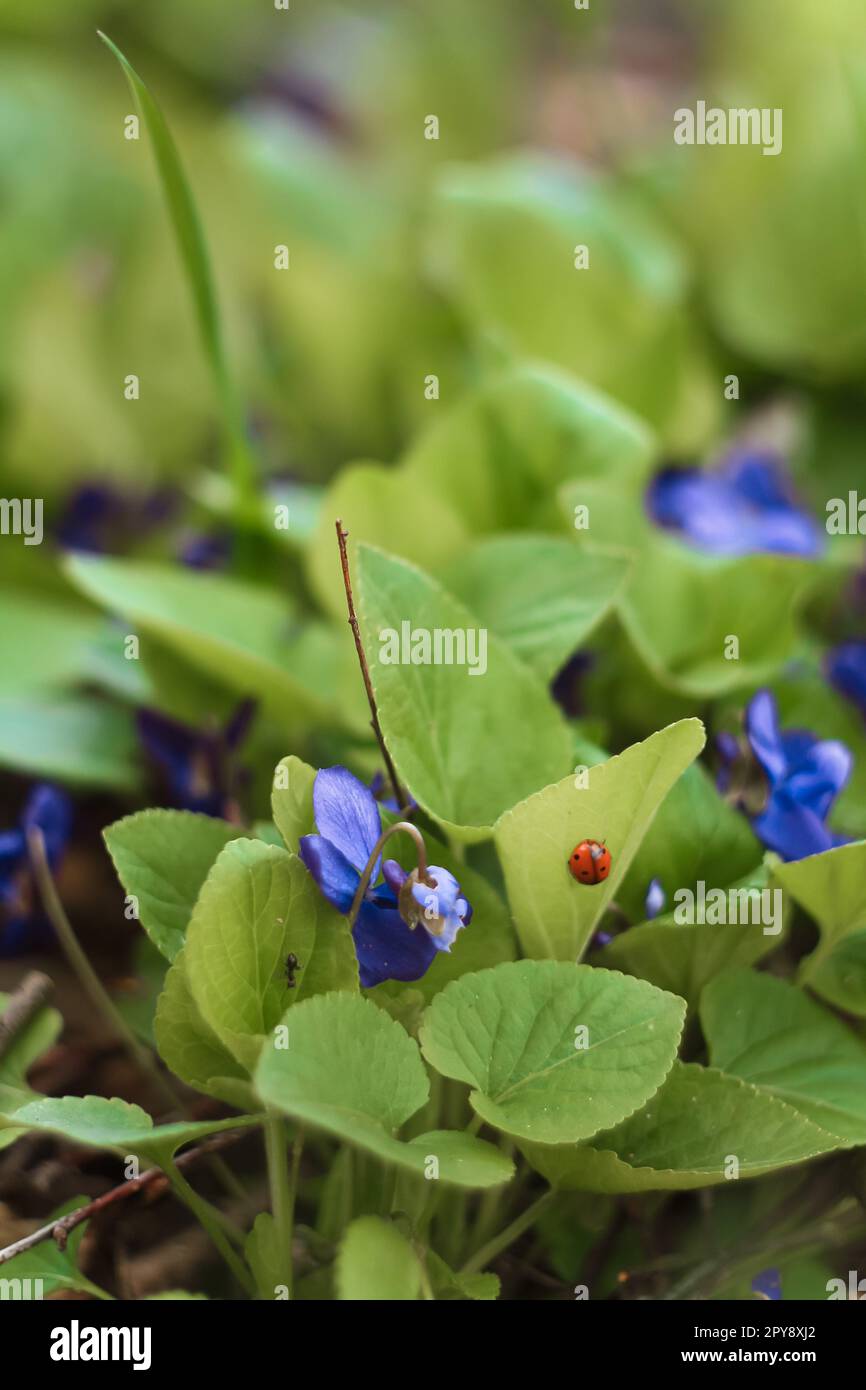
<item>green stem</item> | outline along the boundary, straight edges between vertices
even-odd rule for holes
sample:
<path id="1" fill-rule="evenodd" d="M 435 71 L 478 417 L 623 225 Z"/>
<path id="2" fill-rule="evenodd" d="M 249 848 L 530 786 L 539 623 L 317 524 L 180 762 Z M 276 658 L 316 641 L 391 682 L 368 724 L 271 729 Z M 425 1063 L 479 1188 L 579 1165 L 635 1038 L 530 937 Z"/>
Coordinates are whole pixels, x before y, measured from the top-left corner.
<path id="1" fill-rule="evenodd" d="M 130 1055 L 146 1074 L 172 1111 L 179 1107 L 179 1098 L 160 1072 L 148 1050 L 142 1046 L 125 1021 L 96 974 L 78 940 L 60 899 L 49 865 L 42 831 L 33 828 L 28 835 L 28 846 L 34 874 L 44 907 L 68 960 L 95 1009 L 102 1015 L 126 1047 Z"/>
<path id="2" fill-rule="evenodd" d="M 519 1197 L 520 1189 L 520 1177 L 517 1183 L 513 1183 L 505 1193 L 499 1188 L 489 1188 L 481 1196 L 470 1240 L 470 1247 L 478 1248 L 489 1239 L 497 1223 L 497 1217 L 500 1221 L 512 1204 L 514 1197 Z M 507 1142 L 500 1144 L 500 1148 L 510 1156 L 513 1152 L 513 1145 Z"/>
<path id="3" fill-rule="evenodd" d="M 61 901 L 49 864 L 42 831 L 34 827 L 28 835 L 28 848 L 34 875 L 44 908 L 65 954 L 84 991 L 89 997 L 94 1007 L 122 1042 L 134 1063 L 139 1066 L 169 1109 L 183 1114 L 187 1112 L 181 1097 L 159 1069 L 150 1050 L 140 1043 L 105 989 L 79 942 Z M 230 1194 L 246 1200 L 247 1194 L 226 1163 L 216 1155 L 208 1159 L 212 1170 Z"/>
<path id="4" fill-rule="evenodd" d="M 521 1235 L 533 1225 L 537 1217 L 553 1200 L 556 1194 L 551 1188 L 525 1210 L 501 1232 L 486 1243 L 464 1264 L 460 1272 L 464 1274 L 477 1273 L 517 1240 Z"/>
<path id="5" fill-rule="evenodd" d="M 245 1265 L 230 1243 L 220 1224 L 219 1214 L 202 1198 L 195 1191 L 172 1160 L 168 1160 L 163 1166 L 173 1190 L 195 1216 L 207 1233 L 233 1275 L 238 1282 L 251 1297 L 255 1297 L 256 1290 L 252 1279 Z"/>
<path id="6" fill-rule="evenodd" d="M 292 1294 L 293 1274 L 292 1246 L 293 1236 L 295 1191 L 300 1152 L 296 1152 L 298 1145 L 297 1134 L 293 1146 L 292 1176 L 290 1177 L 287 1159 L 287 1134 L 285 1121 L 280 1115 L 270 1114 L 265 1122 L 264 1131 L 273 1220 L 275 1225 L 281 1257 L 281 1275 L 291 1299 Z"/>
<path id="7" fill-rule="evenodd" d="M 303 1130 L 299 1125 L 296 1131 L 292 1145 L 289 1196 L 289 1222 L 290 1250 L 294 1232 L 295 1211 L 299 1184 L 301 1161 L 304 1149 L 305 1135 Z"/>

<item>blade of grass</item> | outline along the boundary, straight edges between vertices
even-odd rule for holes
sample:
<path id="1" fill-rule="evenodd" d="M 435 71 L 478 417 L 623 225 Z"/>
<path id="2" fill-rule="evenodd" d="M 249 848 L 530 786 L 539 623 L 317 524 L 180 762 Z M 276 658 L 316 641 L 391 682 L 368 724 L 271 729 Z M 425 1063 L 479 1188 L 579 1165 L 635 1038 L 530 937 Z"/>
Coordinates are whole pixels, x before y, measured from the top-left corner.
<path id="1" fill-rule="evenodd" d="M 163 193 L 193 302 L 205 353 L 211 370 L 221 411 L 225 447 L 234 488 L 237 519 L 241 531 L 254 519 L 257 505 L 254 461 L 245 431 L 242 406 L 228 366 L 209 255 L 197 209 L 167 122 L 149 90 L 121 50 L 101 31 L 96 32 L 115 57 L 126 77 L 140 115 L 149 135 Z"/>

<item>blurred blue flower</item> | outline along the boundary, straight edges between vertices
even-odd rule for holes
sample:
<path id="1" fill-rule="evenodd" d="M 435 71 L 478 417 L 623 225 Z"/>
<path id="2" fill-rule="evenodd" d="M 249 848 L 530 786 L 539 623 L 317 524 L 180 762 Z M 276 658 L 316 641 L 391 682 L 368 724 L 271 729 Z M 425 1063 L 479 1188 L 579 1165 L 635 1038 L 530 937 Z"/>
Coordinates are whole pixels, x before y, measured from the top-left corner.
<path id="1" fill-rule="evenodd" d="M 596 663 L 594 654 L 578 650 L 568 659 L 555 676 L 550 687 L 552 697 L 568 717 L 577 718 L 587 713 L 583 689 L 586 676 Z"/>
<path id="2" fill-rule="evenodd" d="M 754 1277 L 751 1284 L 752 1293 L 755 1297 L 767 1300 L 780 1300 L 782 1295 L 780 1271 L 776 1268 L 768 1268 Z"/>
<path id="3" fill-rule="evenodd" d="M 768 689 L 755 694 L 745 713 L 746 749 L 730 735 L 721 735 L 716 743 L 723 761 L 719 779 L 720 790 L 737 794 L 744 763 L 750 756 L 763 775 L 764 788 L 760 807 L 749 806 L 740 798 L 760 842 L 790 862 L 848 842 L 847 838 L 836 834 L 825 824 L 831 807 L 849 778 L 854 759 L 846 746 L 837 740 L 820 740 L 807 730 L 780 730 L 776 700 Z"/>
<path id="4" fill-rule="evenodd" d="M 594 933 L 590 941 L 589 946 L 590 951 L 603 948 L 611 943 L 615 938 L 617 933 L 612 932 L 599 928 Z"/>
<path id="5" fill-rule="evenodd" d="M 171 804 L 179 808 L 217 817 L 237 819 L 236 800 L 243 774 L 236 767 L 235 756 L 249 728 L 255 709 L 255 701 L 248 700 L 240 703 L 222 728 L 203 730 L 188 725 L 152 710 L 140 710 L 137 715 L 137 726 L 142 745 L 164 774 Z"/>
<path id="6" fill-rule="evenodd" d="M 393 814 L 398 815 L 402 812 L 408 816 L 417 808 L 417 802 L 409 796 L 405 808 L 398 806 L 396 799 L 393 795 L 389 795 L 387 789 L 388 785 L 382 772 L 377 770 L 370 784 L 370 789 L 376 801 L 383 807 Z"/>
<path id="7" fill-rule="evenodd" d="M 866 717 L 866 642 L 857 640 L 844 643 L 832 650 L 827 656 L 826 667 L 828 678 L 835 688 L 845 697 L 856 705 L 864 717 Z"/>
<path id="8" fill-rule="evenodd" d="M 668 467 L 651 481 L 645 498 L 648 514 L 657 525 L 673 531 L 699 549 L 722 555 L 743 555 L 761 551 L 812 557 L 822 549 L 822 535 L 817 523 L 797 502 L 785 471 L 775 455 L 767 452 L 737 452 L 714 470 Z"/>
<path id="9" fill-rule="evenodd" d="M 175 490 L 166 487 L 145 493 L 137 493 L 129 489 L 121 489 L 109 483 L 89 482 L 81 485 L 67 499 L 62 513 L 55 527 L 55 538 L 64 549 L 88 553 L 121 553 L 131 548 L 169 520 L 177 509 L 179 499 Z"/>
<path id="10" fill-rule="evenodd" d="M 51 940 L 51 928 L 37 901 L 28 848 L 28 835 L 34 829 L 42 831 L 49 867 L 55 871 L 67 844 L 71 823 L 71 802 L 63 791 L 49 784 L 38 784 L 30 793 L 17 824 L 13 829 L 0 832 L 0 957 L 10 957 L 25 951 L 41 948 Z"/>
<path id="11" fill-rule="evenodd" d="M 435 890 L 427 886 L 424 892 L 438 894 L 438 916 L 425 917 L 437 904 L 419 901 L 412 890 L 412 878 L 394 861 L 377 858 L 353 930 L 362 986 L 369 988 L 386 980 L 412 981 L 423 977 L 439 950 L 449 950 L 458 929 L 469 921 L 472 913 L 452 875 L 443 869 L 431 868 L 428 875 L 436 880 Z M 312 793 L 317 833 L 300 838 L 299 854 L 325 897 L 345 916 L 350 910 L 363 873 L 381 833 L 380 813 L 372 791 L 343 767 L 339 766 L 318 771 Z M 418 925 L 412 928 L 400 911 L 400 896 L 406 912 L 406 884 L 418 911 L 411 913 Z"/>
<path id="12" fill-rule="evenodd" d="M 189 568 L 205 571 L 216 571 L 224 569 L 228 564 L 231 554 L 232 544 L 231 537 L 226 531 L 212 533 L 193 534 L 187 537 L 178 548 L 177 557 L 182 564 Z"/>
<path id="13" fill-rule="evenodd" d="M 659 879 L 653 878 L 648 887 L 645 900 L 645 916 L 648 921 L 663 912 L 667 901 L 665 892 Z"/>

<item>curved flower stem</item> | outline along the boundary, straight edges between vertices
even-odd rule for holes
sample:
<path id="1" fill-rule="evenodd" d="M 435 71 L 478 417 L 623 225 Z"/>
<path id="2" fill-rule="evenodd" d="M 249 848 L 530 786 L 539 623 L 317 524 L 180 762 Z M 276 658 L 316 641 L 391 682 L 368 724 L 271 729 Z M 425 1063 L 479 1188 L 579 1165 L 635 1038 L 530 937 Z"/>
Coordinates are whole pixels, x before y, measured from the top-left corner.
<path id="1" fill-rule="evenodd" d="M 429 877 L 426 853 L 426 846 L 420 830 L 409 821 L 400 821 L 387 828 L 381 833 L 372 850 L 359 882 L 348 917 L 350 930 L 354 925 L 362 902 L 378 859 L 385 844 L 391 836 L 400 831 L 408 833 L 415 842 L 418 855 L 417 873 L 419 882 L 431 887 L 435 886 L 435 881 Z"/>

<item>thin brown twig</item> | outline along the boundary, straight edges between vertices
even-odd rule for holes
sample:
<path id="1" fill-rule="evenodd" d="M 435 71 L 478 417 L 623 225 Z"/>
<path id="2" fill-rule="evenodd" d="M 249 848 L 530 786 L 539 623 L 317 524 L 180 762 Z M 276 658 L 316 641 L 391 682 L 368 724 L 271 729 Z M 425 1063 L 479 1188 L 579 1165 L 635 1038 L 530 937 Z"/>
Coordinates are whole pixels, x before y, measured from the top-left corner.
<path id="1" fill-rule="evenodd" d="M 49 977 L 39 971 L 30 971 L 10 997 L 6 1007 L 0 1016 L 0 1060 L 7 1053 L 18 1036 L 46 1003 L 53 989 L 53 985 Z"/>
<path id="2" fill-rule="evenodd" d="M 94 1216 L 145 1189 L 169 1188 L 169 1180 L 161 1168 L 155 1167 L 147 1170 L 137 1178 L 126 1180 L 85 1205 L 68 1214 L 37 1229 L 0 1251 L 0 1266 L 20 1254 L 53 1237 L 59 1249 L 65 1249 L 69 1236 L 76 1227 Z M 191 1166 L 200 1159 L 243 1138 L 248 1131 L 244 1128 L 213 1136 L 175 1159 L 178 1168 Z"/>
<path id="3" fill-rule="evenodd" d="M 336 519 L 335 526 L 338 540 L 343 578 L 349 616 L 348 621 L 353 635 L 371 714 L 371 726 L 380 748 L 392 787 L 398 809 L 405 813 L 406 804 L 392 759 L 386 746 L 379 719 L 374 691 L 355 609 L 347 549 L 348 532 L 344 530 L 341 519 Z"/>

